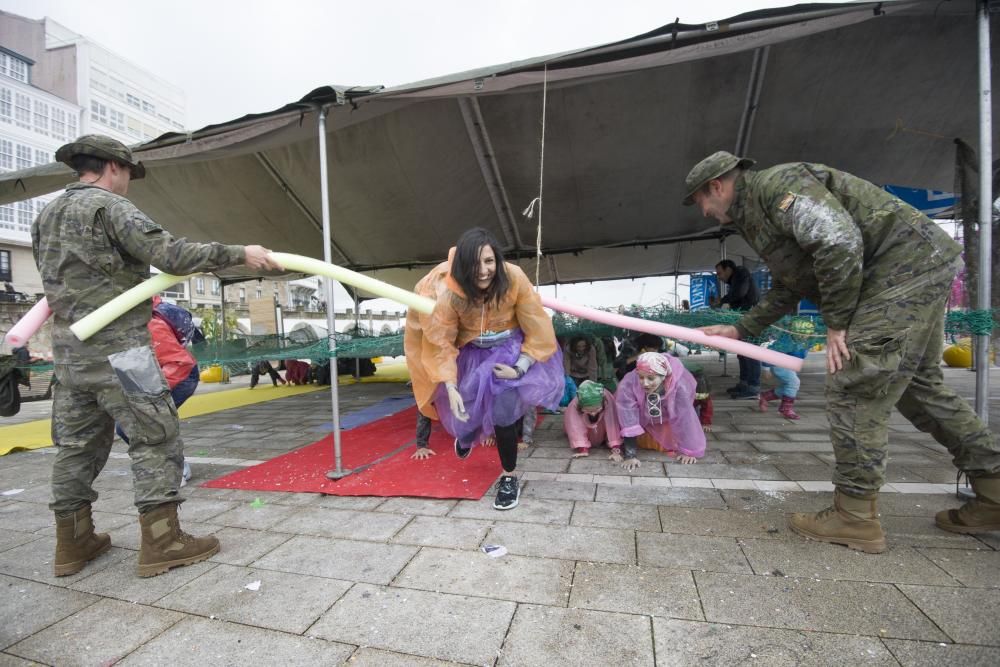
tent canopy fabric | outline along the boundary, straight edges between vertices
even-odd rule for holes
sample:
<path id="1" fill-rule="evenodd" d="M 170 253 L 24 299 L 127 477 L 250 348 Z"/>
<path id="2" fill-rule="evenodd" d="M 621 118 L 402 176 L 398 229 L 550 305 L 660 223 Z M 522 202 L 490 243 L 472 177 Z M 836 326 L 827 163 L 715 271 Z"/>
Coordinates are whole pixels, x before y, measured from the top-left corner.
<path id="1" fill-rule="evenodd" d="M 954 177 L 954 137 L 973 142 L 978 135 L 975 1 L 915 0 L 832 5 L 812 4 L 755 12 L 704 25 L 672 24 L 622 42 L 467 72 L 399 87 L 323 87 L 273 112 L 248 116 L 186 134 L 168 134 L 135 149 L 147 169 L 147 177 L 130 185 L 129 198 L 178 236 L 229 243 L 258 243 L 280 251 L 323 257 L 317 114 L 326 107 L 333 262 L 403 287 L 411 287 L 470 226 L 483 226 L 496 233 L 509 257 L 534 276 L 538 214 L 528 220 L 522 213 L 539 194 L 543 93 L 545 98 L 541 284 L 682 273 L 709 269 L 719 260 L 722 229 L 682 203 L 684 175 L 696 161 L 719 148 L 751 155 L 762 166 L 800 160 L 826 163 L 881 184 L 950 191 Z M 73 177 L 66 166 L 52 164 L 0 175 L 0 204 L 59 190 Z M 729 258 L 754 257 L 754 253 L 735 235 L 725 242 Z"/>

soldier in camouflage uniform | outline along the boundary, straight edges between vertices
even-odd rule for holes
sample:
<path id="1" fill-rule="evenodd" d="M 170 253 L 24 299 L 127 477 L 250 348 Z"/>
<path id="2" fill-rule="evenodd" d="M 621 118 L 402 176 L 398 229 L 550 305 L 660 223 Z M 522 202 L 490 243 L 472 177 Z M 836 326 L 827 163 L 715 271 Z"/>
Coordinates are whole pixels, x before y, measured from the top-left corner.
<path id="1" fill-rule="evenodd" d="M 760 171 L 748 171 L 753 161 L 719 151 L 698 163 L 687 176 L 685 205 L 697 204 L 704 215 L 735 227 L 771 270 L 774 286 L 763 299 L 734 325 L 704 327 L 707 333 L 739 338 L 758 335 L 769 325 L 794 309 L 802 297 L 817 301 L 828 329 L 826 399 L 836 464 L 834 506 L 816 514 L 794 514 L 789 521 L 793 530 L 807 537 L 876 553 L 887 548 L 875 505 L 887 462 L 888 419 L 894 406 L 917 427 L 948 448 L 957 467 L 968 474 L 978 497 L 959 509 L 940 512 L 935 521 L 942 529 L 969 534 L 1000 529 L 1000 450 L 993 435 L 968 405 L 944 384 L 941 368 L 945 306 L 952 281 L 961 266 L 960 246 L 920 212 L 865 180 L 820 164 L 784 164 Z"/>
<path id="2" fill-rule="evenodd" d="M 59 148 L 55 158 L 73 168 L 81 179 L 43 209 L 32 227 L 33 252 L 53 315 L 53 351 L 57 383 L 54 390 L 52 431 L 57 450 L 52 476 L 52 504 L 57 526 L 55 576 L 66 576 L 80 571 L 86 563 L 110 548 L 110 536 L 94 532 L 90 504 L 98 498 L 92 484 L 109 457 L 116 420 L 129 436 L 136 505 L 139 511 L 142 541 L 137 574 L 150 577 L 174 567 L 204 560 L 219 550 L 216 537 L 195 538 L 182 532 L 176 518 L 183 458 L 177 412 L 152 353 L 147 325 L 152 313 L 151 301 L 137 306 L 85 341 L 78 340 L 68 327 L 117 295 L 150 278 L 150 264 L 170 274 L 184 275 L 244 264 L 253 269 L 278 269 L 263 247 L 192 243 L 174 238 L 125 198 L 130 180 L 144 177 L 145 169 L 119 141 L 100 135 L 87 135 Z"/>

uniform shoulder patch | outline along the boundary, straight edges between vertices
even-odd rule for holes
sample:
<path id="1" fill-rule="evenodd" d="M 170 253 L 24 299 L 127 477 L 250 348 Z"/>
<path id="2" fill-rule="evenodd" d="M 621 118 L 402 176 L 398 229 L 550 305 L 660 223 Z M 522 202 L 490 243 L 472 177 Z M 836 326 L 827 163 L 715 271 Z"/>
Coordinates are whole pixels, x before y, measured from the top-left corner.
<path id="1" fill-rule="evenodd" d="M 795 195 L 791 193 L 787 193 L 783 198 L 778 207 L 781 212 L 786 212 L 793 203 L 795 199 Z"/>

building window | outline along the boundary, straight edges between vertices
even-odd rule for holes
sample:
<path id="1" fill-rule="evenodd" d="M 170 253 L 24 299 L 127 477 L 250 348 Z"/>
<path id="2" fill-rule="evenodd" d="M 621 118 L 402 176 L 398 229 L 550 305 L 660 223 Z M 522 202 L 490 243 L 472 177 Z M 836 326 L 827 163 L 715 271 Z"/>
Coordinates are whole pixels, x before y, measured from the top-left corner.
<path id="1" fill-rule="evenodd" d="M 8 204 L 4 205 L 0 205 L 0 229 L 15 230 L 14 219 L 15 221 L 15 208 L 13 204 Z"/>
<path id="2" fill-rule="evenodd" d="M 15 122 L 17 126 L 27 129 L 31 129 L 31 101 L 29 96 L 17 93 L 15 95 Z"/>
<path id="3" fill-rule="evenodd" d="M 126 100 L 127 104 L 134 107 L 138 109 L 142 108 L 141 104 L 141 100 L 136 96 L 129 93 L 126 96 Z"/>
<path id="4" fill-rule="evenodd" d="M 196 277 L 195 280 L 195 290 L 196 294 L 201 295 L 205 295 L 205 283 L 203 277 Z"/>
<path id="5" fill-rule="evenodd" d="M 34 127 L 36 132 L 45 135 L 49 135 L 49 105 L 38 100 L 34 100 Z"/>
<path id="6" fill-rule="evenodd" d="M 47 152 L 38 149 L 34 149 L 35 161 L 35 165 L 38 166 L 48 164 L 50 160 Z"/>
<path id="7" fill-rule="evenodd" d="M 107 125 L 108 123 L 108 110 L 107 106 L 92 99 L 91 104 L 91 120 L 97 122 Z"/>
<path id="8" fill-rule="evenodd" d="M 77 138 L 77 131 L 78 121 L 76 113 L 72 112 L 67 114 L 67 138 L 72 139 Z"/>
<path id="9" fill-rule="evenodd" d="M 239 300 L 241 304 L 245 304 L 246 302 L 246 290 L 244 287 L 240 287 L 239 290 Z"/>
<path id="10" fill-rule="evenodd" d="M 26 83 L 28 82 L 28 66 L 27 62 L 19 59 L 8 54 L 0 54 L 0 74 L 8 76 L 16 80 Z"/>
<path id="11" fill-rule="evenodd" d="M 14 169 L 14 143 L 9 140 L 0 138 L 0 170 L 9 171 Z"/>
<path id="12" fill-rule="evenodd" d="M 13 119 L 13 94 L 11 89 L 3 87 L 0 87 L 0 121 L 11 123 Z"/>
<path id="13" fill-rule="evenodd" d="M 152 115 L 155 115 L 155 105 L 143 99 L 141 103 L 142 105 L 142 109 L 143 111 Z"/>
<path id="14" fill-rule="evenodd" d="M 167 298 L 171 298 L 177 300 L 187 300 L 186 283 L 181 282 L 161 292 L 162 295 Z"/>
<path id="15" fill-rule="evenodd" d="M 221 289 L 221 282 L 217 279 L 213 279 L 211 285 L 211 293 L 214 297 L 220 295 Z"/>
<path id="16" fill-rule="evenodd" d="M 54 138 L 61 139 L 66 139 L 66 117 L 67 115 L 65 110 L 53 107 L 51 121 L 51 131 Z"/>
<path id="17" fill-rule="evenodd" d="M 17 231 L 25 233 L 29 233 L 34 217 L 34 203 L 30 200 L 17 202 Z"/>
<path id="18" fill-rule="evenodd" d="M 142 138 L 142 123 L 138 119 L 128 116 L 127 119 L 127 131 L 130 136 L 137 138 Z"/>
<path id="19" fill-rule="evenodd" d="M 16 147 L 16 169 L 19 170 L 28 168 L 33 166 L 32 157 L 32 151 L 31 147 L 19 144 Z"/>
<path id="20" fill-rule="evenodd" d="M 0 250 L 0 280 L 7 281 L 12 281 L 11 254 L 9 250 Z"/>
<path id="21" fill-rule="evenodd" d="M 109 126 L 117 130 L 122 131 L 126 131 L 125 118 L 125 114 L 114 109 L 109 109 Z"/>

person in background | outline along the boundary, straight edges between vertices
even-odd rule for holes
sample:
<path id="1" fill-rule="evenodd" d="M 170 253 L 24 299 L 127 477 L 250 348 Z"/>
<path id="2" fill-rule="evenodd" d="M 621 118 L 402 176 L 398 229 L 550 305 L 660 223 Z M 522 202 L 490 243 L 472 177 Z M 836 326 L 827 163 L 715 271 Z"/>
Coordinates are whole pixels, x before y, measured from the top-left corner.
<path id="1" fill-rule="evenodd" d="M 763 363 L 763 368 L 774 377 L 778 384 L 775 388 L 761 393 L 759 400 L 759 410 L 767 413 L 769 401 L 780 400 L 778 412 L 783 418 L 794 421 L 801 418 L 793 409 L 801 382 L 797 372 L 789 369 Z M 794 319 L 790 325 L 791 331 L 782 333 L 770 348 L 802 359 L 806 358 L 810 341 L 809 335 L 816 329 L 810 319 Z"/>
<path id="2" fill-rule="evenodd" d="M 615 363 L 617 380 L 621 381 L 625 375 L 636 368 L 636 360 L 640 354 L 647 352 L 661 352 L 663 348 L 663 340 L 657 335 L 646 333 L 641 333 L 632 338 L 627 338 L 624 342 L 618 358 Z"/>
<path id="3" fill-rule="evenodd" d="M 153 297 L 153 315 L 148 324 L 154 354 L 169 388 L 175 407 L 179 409 L 195 392 L 200 380 L 200 372 L 195 358 L 188 348 L 195 338 L 197 330 L 188 311 L 178 306 L 165 302 L 157 295 Z M 185 486 L 192 476 L 190 464 L 184 459 L 180 487 Z M 116 432 L 126 444 L 130 444 L 129 436 L 125 433 L 120 423 L 115 425 Z"/>
<path id="4" fill-rule="evenodd" d="M 597 381 L 598 377 L 598 366 L 596 350 L 587 337 L 583 336 L 576 336 L 571 338 L 563 356 L 565 372 L 567 376 L 571 377 L 577 387 L 585 380 Z"/>
<path id="5" fill-rule="evenodd" d="M 286 384 L 286 380 L 282 378 L 278 372 L 273 367 L 269 361 L 262 360 L 253 364 L 249 388 L 254 389 L 258 383 L 260 375 L 266 374 L 270 377 L 274 387 L 278 387 L 279 381 L 282 385 Z"/>
<path id="6" fill-rule="evenodd" d="M 751 272 L 743 266 L 737 266 L 732 260 L 724 259 L 716 265 L 715 270 L 720 283 L 726 283 L 729 287 L 729 292 L 716 303 L 720 305 L 728 304 L 732 311 L 748 311 L 759 302 L 759 293 Z M 750 399 L 758 397 L 760 388 L 761 361 L 737 354 L 740 372 L 738 384 L 726 390 L 733 399 Z"/>
<path id="7" fill-rule="evenodd" d="M 434 350 L 425 339 L 424 332 L 430 322 L 430 314 L 422 313 L 413 308 L 408 308 L 404 333 L 404 352 L 410 377 L 410 382 L 418 410 L 416 428 L 416 448 L 410 459 L 419 460 L 427 459 L 437 454 L 429 446 L 429 441 L 432 431 L 432 420 L 438 420 L 438 414 L 433 403 L 435 384 L 431 379 L 426 369 Z M 440 263 L 418 281 L 414 289 L 415 294 L 436 300 L 447 291 L 446 281 L 450 268 L 450 263 L 445 261 Z M 425 354 L 428 358 L 425 362 Z"/>
<path id="8" fill-rule="evenodd" d="M 637 457 L 637 437 L 645 433 L 650 434 L 664 452 L 677 457 L 677 463 L 691 464 L 704 455 L 706 444 L 705 434 L 695 413 L 694 402 L 697 383 L 678 358 L 655 352 L 646 352 L 637 357 L 636 368 L 623 378 L 616 391 L 615 398 L 623 444 L 624 461 L 621 466 L 630 472 L 639 468 L 640 463 Z"/>
<path id="9" fill-rule="evenodd" d="M 581 383 L 576 397 L 569 404 L 563 415 L 563 423 L 572 453 L 572 458 L 587 457 L 591 447 L 606 444 L 612 452 L 609 458 L 618 462 L 622 461 L 621 454 L 622 438 L 620 434 L 614 395 L 600 384 L 589 380 Z"/>

